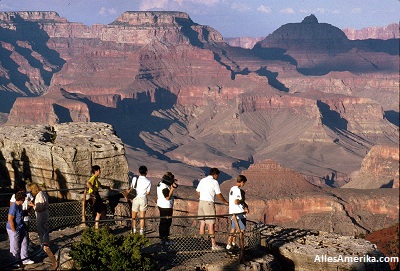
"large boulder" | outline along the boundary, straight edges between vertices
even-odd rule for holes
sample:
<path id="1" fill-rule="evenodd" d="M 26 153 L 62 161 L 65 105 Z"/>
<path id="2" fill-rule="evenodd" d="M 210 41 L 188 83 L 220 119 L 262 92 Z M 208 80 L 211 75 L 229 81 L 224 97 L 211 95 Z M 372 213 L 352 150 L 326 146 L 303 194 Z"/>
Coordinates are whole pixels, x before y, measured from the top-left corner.
<path id="1" fill-rule="evenodd" d="M 390 270 L 388 262 L 380 262 L 384 260 L 384 254 L 377 249 L 376 245 L 366 240 L 348 236 L 342 236 L 337 234 L 318 231 L 310 231 L 291 228 L 284 228 L 276 226 L 268 226 L 262 230 L 262 235 L 264 239 L 264 244 L 286 269 L 284 270 L 307 271 L 311 270 L 338 271 L 354 271 L 358 270 L 369 271 L 381 270 L 380 271 Z"/>
<path id="2" fill-rule="evenodd" d="M 115 134 L 112 126 L 107 123 L 73 123 L 57 124 L 52 126 L 40 125 L 16 126 L 0 126 L 0 148 L 1 182 L 3 187 L 15 187 L 29 181 L 33 181 L 43 185 L 47 190 L 54 189 L 74 189 L 72 190 L 64 190 L 57 194 L 51 195 L 68 199 L 77 199 L 77 193 L 82 192 L 85 185 L 91 174 L 91 166 L 97 164 L 102 168 L 101 183 L 107 185 L 127 184 L 128 166 L 123 143 Z"/>

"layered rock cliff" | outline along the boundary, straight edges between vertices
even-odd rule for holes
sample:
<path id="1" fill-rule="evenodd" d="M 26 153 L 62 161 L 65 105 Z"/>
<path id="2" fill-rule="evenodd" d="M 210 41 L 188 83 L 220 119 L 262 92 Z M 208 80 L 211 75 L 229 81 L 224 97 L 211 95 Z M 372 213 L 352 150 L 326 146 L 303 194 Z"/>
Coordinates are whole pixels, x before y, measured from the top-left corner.
<path id="1" fill-rule="evenodd" d="M 361 169 L 354 176 L 352 181 L 342 187 L 351 188 L 365 189 L 384 188 L 394 188 L 397 190 L 399 187 L 399 150 L 398 146 L 384 146 L 376 145 L 378 146 L 373 146 L 361 163 Z"/>
<path id="2" fill-rule="evenodd" d="M 21 183 L 33 181 L 44 185 L 47 190 L 56 189 L 73 189 L 71 190 L 62 190 L 58 194 L 50 193 L 51 196 L 61 197 L 65 199 L 80 199 L 79 192 L 82 192 L 91 173 L 91 166 L 97 164 L 102 168 L 102 175 L 101 180 L 104 185 L 119 185 L 127 183 L 128 165 L 125 155 L 125 151 L 123 143 L 116 135 L 111 125 L 103 123 L 77 123 L 57 124 L 52 126 L 38 125 L 28 126 L 24 125 L 0 127 L 0 158 L 2 187 L 17 187 Z"/>
<path id="3" fill-rule="evenodd" d="M 393 23 L 383 27 L 370 27 L 359 29 L 353 29 L 349 28 L 343 29 L 343 31 L 350 40 L 357 40 L 376 39 L 380 39 L 384 40 L 391 39 L 396 39 L 400 38 L 399 31 L 399 24 L 397 23 Z"/>

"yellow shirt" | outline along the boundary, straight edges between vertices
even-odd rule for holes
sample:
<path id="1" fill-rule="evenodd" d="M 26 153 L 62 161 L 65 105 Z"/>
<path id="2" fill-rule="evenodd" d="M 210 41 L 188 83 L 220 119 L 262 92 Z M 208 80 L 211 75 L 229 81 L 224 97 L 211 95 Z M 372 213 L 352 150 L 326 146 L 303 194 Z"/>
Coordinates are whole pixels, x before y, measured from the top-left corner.
<path id="1" fill-rule="evenodd" d="M 94 175 L 89 179 L 88 183 L 89 182 L 92 186 L 92 188 L 89 188 L 88 191 L 89 194 L 93 193 L 94 191 L 98 191 L 99 187 L 102 184 L 98 181 L 98 177 Z"/>

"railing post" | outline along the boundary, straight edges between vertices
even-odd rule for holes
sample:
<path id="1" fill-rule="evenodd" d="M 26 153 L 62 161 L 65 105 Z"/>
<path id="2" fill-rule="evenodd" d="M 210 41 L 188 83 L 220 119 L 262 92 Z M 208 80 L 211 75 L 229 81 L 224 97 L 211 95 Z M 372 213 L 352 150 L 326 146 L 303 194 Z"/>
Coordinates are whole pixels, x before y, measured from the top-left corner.
<path id="1" fill-rule="evenodd" d="M 82 200 L 82 226 L 85 227 L 86 227 L 86 200 L 87 190 L 85 187 Z"/>

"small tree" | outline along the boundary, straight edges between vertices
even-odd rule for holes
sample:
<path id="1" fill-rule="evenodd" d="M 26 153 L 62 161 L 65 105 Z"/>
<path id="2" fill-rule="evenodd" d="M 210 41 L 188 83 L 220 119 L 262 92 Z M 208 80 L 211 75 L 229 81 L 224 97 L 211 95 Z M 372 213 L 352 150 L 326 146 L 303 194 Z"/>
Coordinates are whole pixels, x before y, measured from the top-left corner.
<path id="1" fill-rule="evenodd" d="M 109 232 L 107 228 L 102 228 L 98 230 L 91 228 L 86 228 L 83 233 L 81 241 L 72 245 L 70 252 L 70 255 L 76 264 L 77 268 L 81 270 L 128 270 L 149 270 L 159 270 L 157 262 L 152 261 L 149 257 L 143 256 L 141 252 L 143 247 L 149 245 L 149 241 L 144 236 L 136 234 L 122 235 L 116 236 Z"/>

